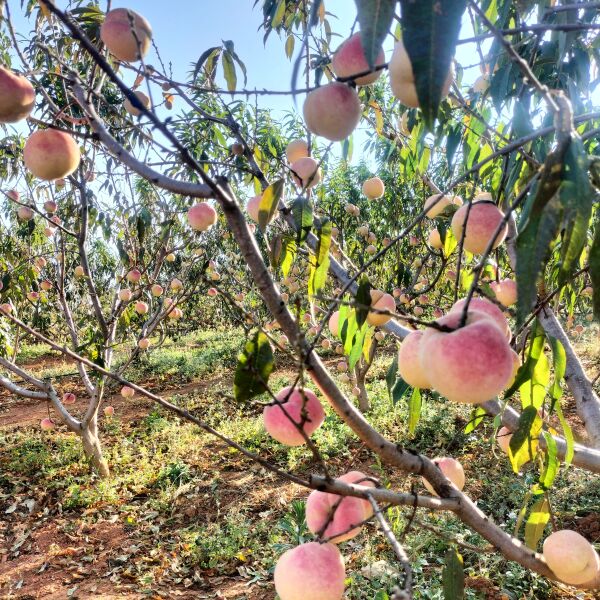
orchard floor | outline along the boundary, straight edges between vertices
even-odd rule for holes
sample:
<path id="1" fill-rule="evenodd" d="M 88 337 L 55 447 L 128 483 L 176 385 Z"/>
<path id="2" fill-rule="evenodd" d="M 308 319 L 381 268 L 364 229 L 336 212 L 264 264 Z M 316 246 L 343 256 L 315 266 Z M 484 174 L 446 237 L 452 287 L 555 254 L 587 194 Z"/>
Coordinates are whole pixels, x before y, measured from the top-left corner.
<path id="1" fill-rule="evenodd" d="M 125 400 L 111 387 L 106 403 L 115 407 L 115 416 L 101 421 L 101 436 L 113 476 L 101 482 L 90 472 L 77 439 L 62 426 L 49 433 L 40 432 L 39 421 L 49 414 L 46 405 L 0 393 L 0 599 L 118 598 L 263 600 L 275 598 L 271 571 L 279 553 L 309 537 L 303 519 L 304 489 L 280 480 L 215 439 L 139 397 Z M 317 470 L 307 449 L 285 449 L 267 437 L 260 425 L 260 406 L 239 406 L 232 400 L 232 372 L 239 349 L 240 332 L 209 331 L 172 342 L 127 372 L 130 378 L 195 412 L 218 430 L 282 467 L 303 475 Z M 408 447 L 433 455 L 454 455 L 462 461 L 467 475 L 466 492 L 506 530 L 513 531 L 523 498 L 537 475 L 530 467 L 517 477 L 491 443 L 491 420 L 469 435 L 463 433 L 470 412 L 437 399 L 426 399 L 416 432 L 409 436 L 406 398 L 393 407 L 385 387 L 385 373 L 394 352 L 390 342 L 372 368 L 368 385 L 373 406 L 368 418 L 387 436 Z M 591 599 L 591 594 L 576 593 L 531 574 L 491 553 L 463 550 L 468 599 L 570 598 Z M 436 533 L 413 522 L 405 540 L 414 570 L 415 598 L 442 599 L 442 560 L 452 538 L 486 549 L 484 540 L 468 531 L 453 516 L 420 512 L 417 519 L 436 529 Z M 347 562 L 347 599 L 385 600 L 397 577 L 393 555 L 376 526 L 370 524 L 360 536 L 340 546 Z M 575 469 L 560 472 L 552 498 L 555 517 L 560 526 L 575 528 L 593 542 L 600 543 L 600 478 Z M 336 475 L 352 468 L 369 472 L 397 490 L 420 489 L 419 480 L 384 468 L 331 412 L 314 439 Z M 73 365 L 39 347 L 31 347 L 23 364 L 40 376 L 51 377 L 61 391 L 78 391 Z M 600 370 L 597 329 L 590 327 L 578 342 L 590 374 Z M 272 381 L 275 388 L 288 382 L 293 374 L 288 365 L 278 363 Z M 395 510 L 390 521 L 397 534 L 406 528 L 411 510 Z M 567 414 L 574 415 L 568 396 L 562 400 Z"/>

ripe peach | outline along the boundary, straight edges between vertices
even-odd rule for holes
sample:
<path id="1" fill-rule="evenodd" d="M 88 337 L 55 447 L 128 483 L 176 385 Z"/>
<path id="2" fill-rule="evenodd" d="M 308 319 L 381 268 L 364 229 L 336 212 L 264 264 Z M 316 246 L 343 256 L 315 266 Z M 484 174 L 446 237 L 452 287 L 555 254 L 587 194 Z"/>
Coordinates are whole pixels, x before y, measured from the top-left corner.
<path id="1" fill-rule="evenodd" d="M 290 167 L 294 181 L 298 187 L 309 189 L 317 185 L 321 180 L 322 176 L 322 172 L 317 161 L 311 157 L 302 157 L 293 162 Z"/>
<path id="2" fill-rule="evenodd" d="M 218 295 L 218 291 L 216 288 L 212 288 L 212 287 L 208 289 L 207 294 L 210 297 L 215 297 Z"/>
<path id="3" fill-rule="evenodd" d="M 474 310 L 485 314 L 492 319 L 508 338 L 511 338 L 510 326 L 503 312 L 494 304 L 485 298 L 473 297 L 469 304 L 469 311 Z M 466 299 L 461 299 L 452 306 L 450 313 L 461 313 L 466 302 Z"/>
<path id="4" fill-rule="evenodd" d="M 74 275 L 76 278 L 80 278 L 85 276 L 85 272 L 83 266 L 81 265 L 77 265 L 74 270 Z"/>
<path id="5" fill-rule="evenodd" d="M 17 213 L 18 218 L 23 221 L 27 221 L 31 220 L 34 216 L 34 212 L 30 207 L 26 206 L 19 206 Z"/>
<path id="6" fill-rule="evenodd" d="M 508 454 L 509 445 L 512 437 L 512 432 L 508 428 L 503 426 L 498 431 L 496 438 L 498 445 L 504 453 Z"/>
<path id="7" fill-rule="evenodd" d="M 120 392 L 123 397 L 128 398 L 133 397 L 135 394 L 135 390 L 132 388 L 128 386 L 123 386 Z"/>
<path id="8" fill-rule="evenodd" d="M 47 280 L 43 280 L 40 284 L 41 289 L 45 291 L 48 291 L 52 289 L 52 285 L 51 281 Z"/>
<path id="9" fill-rule="evenodd" d="M 27 79 L 22 76 L 13 73 L 8 69 L 4 67 L 0 67 L 0 123 L 15 123 L 29 116 L 35 104 L 35 93 L 33 87 Z"/>
<path id="10" fill-rule="evenodd" d="M 45 258 L 40 256 L 41 257 L 37 257 L 35 261 L 36 266 L 40 268 L 40 269 L 44 268 L 47 264 L 47 262 Z"/>
<path id="11" fill-rule="evenodd" d="M 462 199 L 458 196 L 450 196 L 438 194 L 434 194 L 426 199 L 424 206 L 427 211 L 426 216 L 430 218 L 434 218 L 443 212 L 448 206 L 452 205 L 461 206 L 463 203 Z"/>
<path id="12" fill-rule="evenodd" d="M 145 56 L 151 45 L 152 31 L 151 26 L 145 18 L 131 10 L 124 8 L 116 8 L 107 14 L 100 30 L 100 37 L 112 55 L 122 61 L 136 61 Z"/>
<path id="13" fill-rule="evenodd" d="M 373 255 L 377 253 L 377 249 L 374 245 L 370 244 L 372 245 L 368 245 L 365 250 L 366 250 L 367 254 L 372 255 Z"/>
<path id="14" fill-rule="evenodd" d="M 115 410 L 113 406 L 106 406 L 104 409 L 104 415 L 107 417 L 112 417 L 114 414 Z"/>
<path id="15" fill-rule="evenodd" d="M 362 189 L 363 194 L 369 199 L 372 200 L 380 198 L 384 195 L 385 191 L 385 186 L 382 180 L 378 177 L 374 177 L 368 179 L 363 182 Z"/>
<path id="16" fill-rule="evenodd" d="M 286 148 L 286 155 L 288 163 L 292 164 L 301 158 L 307 157 L 309 156 L 308 149 L 308 145 L 306 141 L 301 139 L 297 139 L 289 142 Z"/>
<path id="17" fill-rule="evenodd" d="M 141 109 L 133 105 L 133 104 L 129 99 L 125 99 L 123 104 L 124 108 L 127 112 L 133 116 L 138 116 L 142 113 Z M 150 110 L 151 104 L 150 98 L 143 92 L 138 90 L 134 92 L 134 93 L 140 104 L 146 108 Z"/>
<path id="18" fill-rule="evenodd" d="M 147 303 L 142 301 L 139 301 L 135 303 L 135 311 L 140 314 L 145 314 L 148 312 L 149 308 Z"/>
<path id="19" fill-rule="evenodd" d="M 343 79 L 371 70 L 366 59 L 362 43 L 360 33 L 355 33 L 343 42 L 336 51 L 332 59 L 331 67 L 337 77 Z M 378 79 L 381 74 L 381 69 L 354 79 L 355 85 L 368 85 L 373 83 Z M 375 61 L 376 66 L 381 65 L 385 63 L 385 56 L 383 50 L 380 50 Z"/>
<path id="20" fill-rule="evenodd" d="M 153 296 L 158 297 L 162 295 L 164 290 L 162 286 L 158 284 L 153 284 L 151 288 L 151 292 Z"/>
<path id="21" fill-rule="evenodd" d="M 560 580 L 571 585 L 584 585 L 593 581 L 600 573 L 600 558 L 591 543 L 578 533 L 572 530 L 560 530 L 553 533 L 544 540 L 543 547 L 543 555 L 549 567 Z"/>
<path id="22" fill-rule="evenodd" d="M 486 92 L 489 88 L 490 83 L 489 82 L 489 77 L 484 75 L 478 77 L 473 84 L 473 92 L 482 94 Z"/>
<path id="23" fill-rule="evenodd" d="M 437 249 L 441 249 L 444 247 L 444 243 L 442 241 L 441 236 L 437 228 L 430 231 L 428 238 L 428 243 L 432 248 Z"/>
<path id="24" fill-rule="evenodd" d="M 191 207 L 188 211 L 187 216 L 190 226 L 197 231 L 205 231 L 212 227 L 217 221 L 217 214 L 214 208 L 206 202 L 201 202 Z"/>
<path id="25" fill-rule="evenodd" d="M 169 311 L 168 317 L 173 320 L 177 320 L 181 318 L 183 316 L 183 312 L 179 307 L 175 307 L 170 313 Z"/>
<path id="26" fill-rule="evenodd" d="M 305 440 L 299 430 L 300 425 L 306 435 L 310 436 L 323 422 L 325 415 L 322 405 L 315 394 L 309 390 L 289 387 L 285 387 L 275 396 L 280 404 L 271 404 L 265 407 L 263 413 L 264 426 L 268 433 L 280 443 L 291 446 L 298 446 L 304 444 Z"/>
<path id="27" fill-rule="evenodd" d="M 119 298 L 122 302 L 128 302 L 131 300 L 132 294 L 131 290 L 127 289 L 121 289 L 118 294 Z"/>
<path id="28" fill-rule="evenodd" d="M 440 457 L 433 460 L 445 476 L 459 490 L 463 489 L 465 482 L 465 476 L 463 468 L 460 462 L 453 458 L 449 457 Z M 437 494 L 433 488 L 425 478 L 422 478 L 423 484 L 430 493 L 437 496 Z"/>
<path id="29" fill-rule="evenodd" d="M 142 275 L 140 271 L 138 269 L 134 268 L 129 271 L 126 276 L 127 281 L 131 283 L 138 283 L 140 280 Z"/>
<path id="30" fill-rule="evenodd" d="M 463 245 L 464 249 L 475 254 L 483 253 L 505 215 L 496 206 L 486 200 L 472 204 L 468 217 Z M 462 239 L 464 225 L 469 205 L 464 205 L 454 213 L 451 223 L 452 231 L 457 240 Z M 505 223 L 493 243 L 493 248 L 497 248 L 505 239 L 507 232 L 507 226 Z"/>
<path id="31" fill-rule="evenodd" d="M 343 558 L 337 546 L 331 543 L 321 544 L 317 542 L 308 542 L 288 550 L 279 558 L 274 571 L 274 584 L 280 600 L 342 600 L 344 594 L 345 570 Z"/>
<path id="32" fill-rule="evenodd" d="M 165 258 L 166 261 L 169 262 L 175 262 L 176 258 L 176 255 L 173 253 L 168 253 Z"/>
<path id="33" fill-rule="evenodd" d="M 379 290 L 370 290 L 371 302 L 371 308 L 394 313 L 396 308 L 394 299 L 391 295 Z M 368 324 L 375 327 L 381 326 L 388 322 L 392 318 L 391 315 L 373 312 L 369 312 L 367 318 Z"/>
<path id="34" fill-rule="evenodd" d="M 458 328 L 462 315 L 461 311 L 452 311 L 436 323 L 455 329 L 451 332 L 445 332 L 430 328 L 425 331 L 421 342 L 420 359 L 433 388 L 451 401 L 474 404 L 483 402 L 492 398 L 501 392 L 509 384 L 513 369 L 513 359 L 510 348 L 504 334 L 492 319 L 484 313 L 474 310 L 469 310 L 465 327 Z"/>
<path id="35" fill-rule="evenodd" d="M 139 340 L 137 345 L 140 349 L 145 350 L 150 346 L 150 341 L 148 338 L 144 337 Z"/>
<path id="36" fill-rule="evenodd" d="M 12 313 L 12 305 L 9 303 L 4 303 L 0 304 L 0 310 L 1 312 L 9 314 Z"/>
<path id="37" fill-rule="evenodd" d="M 504 306 L 508 307 L 516 303 L 517 299 L 517 285 L 515 281 L 510 279 L 505 279 L 498 282 L 492 282 L 490 286 L 495 295 L 497 300 Z"/>
<path id="38" fill-rule="evenodd" d="M 57 203 L 51 200 L 47 200 L 44 204 L 44 210 L 48 213 L 55 213 L 58 207 Z"/>
<path id="39" fill-rule="evenodd" d="M 76 395 L 73 393 L 68 392 L 68 393 L 63 394 L 62 399 L 62 403 L 65 405 L 71 405 L 75 404 L 76 400 Z"/>
<path id="40" fill-rule="evenodd" d="M 307 128 L 312 132 L 331 141 L 341 141 L 348 137 L 357 126 L 361 115 L 361 104 L 356 90 L 340 82 L 331 82 L 312 91 L 306 97 L 303 108 L 303 113 Z"/>
<path id="41" fill-rule="evenodd" d="M 31 291 L 27 293 L 27 299 L 31 301 L 31 302 L 35 302 L 39 300 L 40 299 L 40 295 L 38 292 L 34 291 Z"/>
<path id="42" fill-rule="evenodd" d="M 67 133 L 53 129 L 47 129 L 37 131 L 30 135 L 25 144 L 23 154 L 25 165 L 34 176 L 44 180 L 53 180 L 68 176 L 76 170 L 81 160 L 80 148 L 72 136 Z"/>
<path id="43" fill-rule="evenodd" d="M 402 341 L 398 354 L 398 371 L 401 377 L 411 386 L 423 389 L 430 389 L 431 385 L 420 359 L 420 346 L 424 331 L 417 330 L 412 332 Z"/>
<path id="44" fill-rule="evenodd" d="M 177 278 L 174 278 L 170 283 L 170 289 L 175 292 L 179 291 L 183 288 L 183 284 L 182 281 Z"/>
<path id="45" fill-rule="evenodd" d="M 54 422 L 48 417 L 41 420 L 40 425 L 41 429 L 45 431 L 49 431 L 54 429 L 56 427 L 55 426 Z"/>
<path id="46" fill-rule="evenodd" d="M 411 61 L 402 41 L 401 40 L 396 43 L 389 65 L 389 70 L 390 84 L 393 94 L 405 105 L 412 108 L 417 108 L 419 104 Z M 451 65 L 442 90 L 442 98 L 447 96 L 454 77 L 454 72 L 453 65 Z"/>
<path id="47" fill-rule="evenodd" d="M 314 490 L 308 497 L 306 503 L 306 520 L 308 528 L 314 535 L 321 532 L 324 537 L 331 538 L 330 541 L 337 544 L 355 537 L 359 534 L 362 528 L 361 522 L 373 515 L 372 507 L 369 501 L 356 497 L 341 497 L 335 494 Z M 368 487 L 374 487 L 374 483 L 366 478 L 362 472 L 352 471 L 338 478 L 338 480 L 347 483 L 356 483 Z M 328 521 L 328 525 L 323 532 L 323 528 Z"/>

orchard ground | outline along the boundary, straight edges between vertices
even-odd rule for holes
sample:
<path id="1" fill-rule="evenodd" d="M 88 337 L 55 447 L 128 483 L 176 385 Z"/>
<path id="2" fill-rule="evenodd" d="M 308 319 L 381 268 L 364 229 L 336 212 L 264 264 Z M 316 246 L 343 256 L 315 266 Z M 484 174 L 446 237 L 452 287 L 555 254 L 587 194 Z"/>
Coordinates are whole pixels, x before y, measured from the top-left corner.
<path id="1" fill-rule="evenodd" d="M 42 433 L 38 422 L 48 415 L 46 404 L 0 394 L 0 594 L 2 598 L 211 598 L 245 600 L 273 599 L 272 570 L 283 550 L 311 537 L 304 522 L 305 489 L 279 479 L 190 424 L 181 422 L 140 396 L 124 400 L 114 388 L 103 405 L 115 406 L 115 416 L 101 419 L 102 438 L 113 476 L 104 482 L 91 475 L 78 439 L 62 427 Z M 169 341 L 127 372 L 131 379 L 196 412 L 223 433 L 283 467 L 306 475 L 315 468 L 307 448 L 286 448 L 270 438 L 262 429 L 259 406 L 237 406 L 231 396 L 232 376 L 242 332 L 211 330 Z M 462 462 L 468 479 L 464 490 L 507 530 L 513 530 L 524 495 L 535 476 L 529 469 L 515 479 L 507 459 L 491 441 L 491 419 L 469 436 L 463 433 L 471 408 L 428 397 L 414 437 L 408 436 L 406 399 L 392 408 L 386 389 L 385 372 L 396 347 L 388 337 L 369 374 L 368 387 L 373 406 L 368 419 L 389 438 L 428 455 L 452 455 Z M 438 530 L 435 534 L 414 521 L 406 538 L 415 577 L 415 598 L 442 598 L 441 572 L 448 537 L 483 548 L 480 553 L 461 548 L 466 568 L 467 598 L 503 599 L 532 598 L 592 598 L 592 594 L 568 591 L 505 560 L 498 553 L 485 553 L 486 542 L 450 515 L 435 512 L 426 518 Z M 396 581 L 395 560 L 379 528 L 370 524 L 363 534 L 343 545 L 348 577 L 346 599 L 376 599 L 379 590 L 390 591 Z M 418 477 L 399 474 L 388 480 L 378 461 L 326 406 L 327 418 L 314 438 L 335 475 L 357 469 L 380 478 L 398 490 L 423 489 Z M 600 541 L 600 480 L 573 467 L 560 475 L 562 481 L 553 494 L 553 514 L 559 526 L 575 529 L 594 543 Z M 24 348 L 21 361 L 39 377 L 52 377 L 66 391 L 78 392 L 74 366 L 41 345 Z M 599 372 L 598 325 L 588 327 L 575 341 L 588 372 Z M 288 384 L 294 376 L 293 368 L 279 360 L 271 382 L 275 390 Z M 413 511 L 404 509 L 389 512 L 392 528 L 402 531 Z M 577 436 L 585 435 L 576 419 L 570 419 Z M 566 400 L 567 414 L 575 412 Z M 328 362 L 337 362 L 333 351 Z"/>

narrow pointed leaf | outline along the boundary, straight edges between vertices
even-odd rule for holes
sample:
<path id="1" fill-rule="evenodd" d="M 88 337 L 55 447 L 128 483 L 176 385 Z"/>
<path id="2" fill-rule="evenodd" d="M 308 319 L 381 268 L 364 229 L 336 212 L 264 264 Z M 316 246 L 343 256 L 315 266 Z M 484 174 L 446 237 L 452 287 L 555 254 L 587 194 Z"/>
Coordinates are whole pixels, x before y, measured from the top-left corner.
<path id="1" fill-rule="evenodd" d="M 237 401 L 246 401 L 266 391 L 266 385 L 274 367 L 274 359 L 272 349 L 267 337 L 263 332 L 257 331 L 251 339 L 247 340 L 243 349 L 239 356 L 234 379 L 234 396 Z"/>
<path id="2" fill-rule="evenodd" d="M 543 534 L 550 517 L 549 506 L 548 500 L 544 497 L 536 501 L 532 507 L 529 516 L 525 525 L 525 535 L 524 540 L 528 548 L 535 551 Z"/>
<path id="3" fill-rule="evenodd" d="M 284 190 L 284 179 L 279 179 L 267 187 L 262 195 L 259 207 L 258 222 L 260 229 L 264 231 L 273 218 L 276 212 Z"/>
<path id="4" fill-rule="evenodd" d="M 372 69 L 375 65 L 376 59 L 381 49 L 383 42 L 389 31 L 393 20 L 394 12 L 396 5 L 396 0 L 355 0 L 360 28 L 361 40 L 367 62 Z"/>

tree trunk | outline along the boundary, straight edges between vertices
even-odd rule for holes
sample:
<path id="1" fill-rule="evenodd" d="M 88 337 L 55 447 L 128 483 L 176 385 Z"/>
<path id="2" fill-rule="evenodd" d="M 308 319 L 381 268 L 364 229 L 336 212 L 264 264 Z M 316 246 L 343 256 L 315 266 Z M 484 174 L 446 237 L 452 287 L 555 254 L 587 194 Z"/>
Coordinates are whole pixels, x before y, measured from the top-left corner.
<path id="1" fill-rule="evenodd" d="M 360 360 L 355 367 L 356 383 L 357 386 L 360 391 L 358 398 L 359 406 L 360 411 L 364 413 L 369 411 L 370 405 L 367 391 L 365 385 L 366 373 L 367 369 L 360 368 Z"/>
<path id="2" fill-rule="evenodd" d="M 90 460 L 93 466 L 98 472 L 101 478 L 109 478 L 110 472 L 108 464 L 104 458 L 100 442 L 97 433 L 96 419 L 94 418 L 92 423 L 88 427 L 82 428 L 80 436 L 81 435 L 84 451 L 86 455 Z"/>

